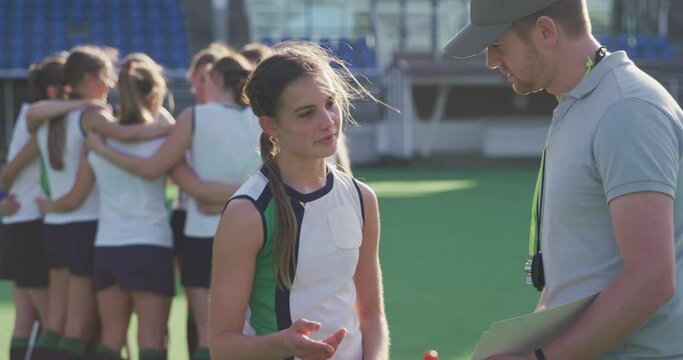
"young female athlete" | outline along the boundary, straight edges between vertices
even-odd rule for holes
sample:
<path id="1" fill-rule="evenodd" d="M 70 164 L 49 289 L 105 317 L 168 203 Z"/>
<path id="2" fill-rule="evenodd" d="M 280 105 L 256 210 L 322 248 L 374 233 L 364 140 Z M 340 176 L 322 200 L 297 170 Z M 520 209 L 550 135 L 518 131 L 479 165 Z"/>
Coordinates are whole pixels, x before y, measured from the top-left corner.
<path id="1" fill-rule="evenodd" d="M 246 87 L 246 92 L 263 131 L 260 141 L 262 168 L 243 185 L 231 199 L 224 212 L 215 237 L 209 324 L 212 359 L 278 359 L 294 357 L 302 359 L 388 359 L 388 332 L 384 311 L 381 274 L 378 256 L 379 224 L 377 200 L 371 189 L 342 172 L 326 165 L 325 159 L 335 153 L 342 121 L 349 121 L 349 101 L 357 95 L 369 95 L 355 80 L 341 63 L 339 73 L 329 65 L 334 60 L 318 46 L 307 43 L 284 43 L 275 49 L 275 54 L 258 64 Z"/>
<path id="2" fill-rule="evenodd" d="M 3 262 L 11 275 L 15 307 L 15 323 L 10 346 L 9 360 L 23 360 L 28 349 L 29 340 L 35 319 L 39 318 L 43 320 L 47 319 L 47 296 L 48 276 L 43 249 L 42 216 L 34 198 L 45 196 L 41 184 L 39 152 L 35 136 L 30 133 L 27 126 L 25 116 L 29 104 L 24 104 L 16 122 L 10 143 L 7 162 L 0 174 L 4 188 L 10 193 L 0 204 L 0 210 L 3 216 L 3 245 L 2 251 Z M 32 65 L 29 69 L 29 89 L 31 102 L 56 98 L 62 82 L 63 69 L 66 58 L 61 55 L 47 58 L 38 64 Z"/>
<path id="3" fill-rule="evenodd" d="M 166 208 L 164 176 L 147 180 L 129 173 L 94 153 L 89 153 L 89 160 L 97 180 L 100 197 L 100 214 L 95 247 L 95 257 L 94 284 L 103 332 L 101 344 L 95 355 L 95 359 L 119 359 L 121 350 L 126 340 L 130 317 L 133 310 L 138 316 L 138 343 L 140 359 L 166 359 L 165 336 L 171 301 L 174 292 L 173 269 L 172 236 Z M 121 110 L 118 121 L 122 126 L 140 124 L 152 126 L 160 121 L 172 126 L 172 121 L 163 116 L 159 116 L 162 103 L 167 91 L 160 67 L 149 59 L 132 58 L 125 61 L 119 74 L 117 87 L 119 91 Z M 160 139 L 129 143 L 108 139 L 108 145 L 120 151 L 146 157 L 157 150 L 164 140 Z"/>

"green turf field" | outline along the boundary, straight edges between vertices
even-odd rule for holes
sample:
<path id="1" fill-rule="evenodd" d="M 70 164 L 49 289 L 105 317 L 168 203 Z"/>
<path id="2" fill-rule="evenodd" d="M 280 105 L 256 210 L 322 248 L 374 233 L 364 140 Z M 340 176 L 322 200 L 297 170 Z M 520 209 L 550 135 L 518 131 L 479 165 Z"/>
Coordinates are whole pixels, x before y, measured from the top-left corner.
<path id="1" fill-rule="evenodd" d="M 379 169 L 365 169 L 357 171 L 356 176 L 370 184 L 378 194 L 382 221 L 381 257 L 384 279 L 386 308 L 392 339 L 392 360 L 419 360 L 426 349 L 437 349 L 441 360 L 468 359 L 480 335 L 492 321 L 532 311 L 538 295 L 530 286 L 525 285 L 522 267 L 526 254 L 529 224 L 530 202 L 537 170 L 529 168 L 450 171 L 406 169 L 395 170 Z M 171 340 L 170 359 L 187 360 L 183 339 L 184 334 L 185 298 L 178 295 L 174 300 L 170 322 Z M 0 286 L 0 360 L 7 355 L 13 314 L 9 285 L 4 281 Z"/>

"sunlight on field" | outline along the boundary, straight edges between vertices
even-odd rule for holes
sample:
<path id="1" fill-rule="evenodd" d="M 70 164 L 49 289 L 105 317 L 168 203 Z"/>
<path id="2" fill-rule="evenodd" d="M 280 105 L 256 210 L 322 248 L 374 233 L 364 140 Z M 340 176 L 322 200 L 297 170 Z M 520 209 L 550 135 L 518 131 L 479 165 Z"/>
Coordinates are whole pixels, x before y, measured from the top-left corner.
<path id="1" fill-rule="evenodd" d="M 0 305 L 0 359 L 4 358 L 9 352 L 9 346 L 11 335 L 12 328 L 14 323 L 14 306 L 12 302 L 1 302 Z"/>
<path id="2" fill-rule="evenodd" d="M 454 191 L 472 189 L 478 186 L 477 181 L 471 180 L 426 180 L 422 181 L 386 181 L 368 182 L 368 185 L 376 192 L 378 196 L 395 198 L 414 197 L 418 197 Z"/>
<path id="3" fill-rule="evenodd" d="M 189 358 L 188 354 L 186 336 L 187 302 L 185 296 L 181 294 L 174 297 L 172 304 L 170 317 L 168 325 L 169 336 L 168 355 L 168 360 L 186 360 Z M 131 320 L 128 335 L 128 343 L 130 344 L 131 360 L 138 360 L 138 353 L 136 337 L 137 335 L 137 317 L 134 315 Z"/>

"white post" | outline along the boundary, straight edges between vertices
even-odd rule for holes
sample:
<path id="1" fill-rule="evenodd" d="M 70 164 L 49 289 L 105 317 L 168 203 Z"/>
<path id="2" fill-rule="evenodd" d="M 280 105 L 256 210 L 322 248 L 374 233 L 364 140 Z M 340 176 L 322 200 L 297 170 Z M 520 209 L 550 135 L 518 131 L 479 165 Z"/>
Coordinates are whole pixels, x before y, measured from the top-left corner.
<path id="1" fill-rule="evenodd" d="M 212 30 L 213 36 L 215 40 L 219 40 L 224 42 L 228 42 L 229 36 L 227 22 L 229 18 L 228 15 L 229 0 L 211 0 L 212 6 Z"/>

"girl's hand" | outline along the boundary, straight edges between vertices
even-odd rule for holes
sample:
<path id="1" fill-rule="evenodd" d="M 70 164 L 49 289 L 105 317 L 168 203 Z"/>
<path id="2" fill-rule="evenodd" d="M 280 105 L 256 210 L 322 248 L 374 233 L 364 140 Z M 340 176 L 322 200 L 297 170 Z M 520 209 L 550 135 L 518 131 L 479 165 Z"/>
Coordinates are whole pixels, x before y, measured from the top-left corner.
<path id="1" fill-rule="evenodd" d="M 14 194 L 10 194 L 0 201 L 0 212 L 5 216 L 11 216 L 17 213 L 20 208 L 20 204 L 16 200 Z"/>
<path id="2" fill-rule="evenodd" d="M 41 213 L 42 214 L 44 215 L 50 212 L 52 212 L 52 202 L 50 199 L 42 198 L 36 198 L 36 203 L 37 203 Z"/>
<path id="3" fill-rule="evenodd" d="M 342 328 L 327 338 L 322 341 L 313 340 L 306 335 L 317 332 L 320 330 L 320 323 L 315 322 L 304 319 L 299 319 L 289 329 L 284 330 L 285 336 L 285 344 L 290 353 L 294 356 L 303 360 L 322 360 L 331 358 L 334 354 L 338 346 L 346 335 L 346 329 Z"/>
<path id="4" fill-rule="evenodd" d="M 87 147 L 91 150 L 99 153 L 103 147 L 104 148 L 106 146 L 102 137 L 102 136 L 95 132 L 91 131 L 87 135 L 85 143 Z"/>

